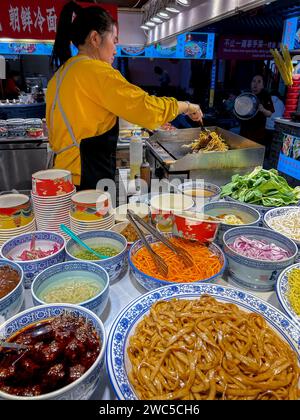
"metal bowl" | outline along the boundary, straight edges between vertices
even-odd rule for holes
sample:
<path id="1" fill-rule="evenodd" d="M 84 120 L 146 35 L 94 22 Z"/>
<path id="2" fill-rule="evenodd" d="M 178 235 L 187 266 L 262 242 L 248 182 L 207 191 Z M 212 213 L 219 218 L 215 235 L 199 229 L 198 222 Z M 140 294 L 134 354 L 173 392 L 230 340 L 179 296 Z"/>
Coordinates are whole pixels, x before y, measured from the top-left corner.
<path id="1" fill-rule="evenodd" d="M 236 98 L 234 105 L 234 110 L 233 110 L 236 117 L 241 120 L 249 120 L 253 118 L 257 115 L 260 102 L 256 95 L 255 95 L 251 93 L 243 93 Z"/>

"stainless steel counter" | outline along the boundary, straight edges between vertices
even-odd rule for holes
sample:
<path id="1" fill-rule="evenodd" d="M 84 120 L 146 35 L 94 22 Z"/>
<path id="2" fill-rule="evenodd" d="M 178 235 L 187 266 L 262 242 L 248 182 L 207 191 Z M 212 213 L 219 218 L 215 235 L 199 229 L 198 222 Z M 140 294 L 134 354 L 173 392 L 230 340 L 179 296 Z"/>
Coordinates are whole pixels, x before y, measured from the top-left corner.
<path id="1" fill-rule="evenodd" d="M 39 170 L 45 169 L 47 161 L 47 139 L 34 139 L 23 138 L 19 139 L 0 139 L 0 191 L 6 191 L 14 189 L 21 190 L 31 190 L 31 174 Z"/>

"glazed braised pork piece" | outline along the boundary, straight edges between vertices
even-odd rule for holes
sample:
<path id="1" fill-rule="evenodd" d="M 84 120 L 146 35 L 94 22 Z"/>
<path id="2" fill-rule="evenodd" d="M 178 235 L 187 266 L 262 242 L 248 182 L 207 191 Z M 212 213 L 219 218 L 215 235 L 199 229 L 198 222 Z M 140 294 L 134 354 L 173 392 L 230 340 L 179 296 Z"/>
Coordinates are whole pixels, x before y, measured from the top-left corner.
<path id="1" fill-rule="evenodd" d="M 13 395 L 29 397 L 43 395 L 57 390 L 73 382 L 82 376 L 95 362 L 100 352 L 101 346 L 100 340 L 92 325 L 83 318 L 69 314 L 65 314 L 43 323 L 39 323 L 21 331 L 8 341 L 29 346 L 29 350 L 15 351 L 0 349 L 0 390 Z"/>

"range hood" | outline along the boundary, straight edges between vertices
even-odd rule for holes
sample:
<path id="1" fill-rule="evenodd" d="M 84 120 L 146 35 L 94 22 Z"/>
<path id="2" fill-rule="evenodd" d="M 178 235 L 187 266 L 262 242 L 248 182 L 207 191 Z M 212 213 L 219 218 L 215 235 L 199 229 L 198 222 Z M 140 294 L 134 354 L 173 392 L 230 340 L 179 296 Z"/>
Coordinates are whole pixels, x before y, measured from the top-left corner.
<path id="1" fill-rule="evenodd" d="M 170 20 L 158 25 L 148 32 L 148 38 L 147 43 L 148 45 L 165 40 L 181 33 L 198 29 L 212 23 L 255 8 L 268 4 L 278 0 L 192 0 L 191 6 L 177 15 L 176 15 Z M 151 11 L 151 4 L 153 0 L 152 0 L 145 5 L 147 12 Z"/>

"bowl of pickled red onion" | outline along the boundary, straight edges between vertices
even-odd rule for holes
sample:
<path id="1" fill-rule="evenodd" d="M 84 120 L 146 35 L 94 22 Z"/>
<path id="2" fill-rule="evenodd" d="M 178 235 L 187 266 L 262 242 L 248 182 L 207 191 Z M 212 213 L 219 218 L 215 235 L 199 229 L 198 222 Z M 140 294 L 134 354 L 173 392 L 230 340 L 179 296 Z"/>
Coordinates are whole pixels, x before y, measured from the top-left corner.
<path id="1" fill-rule="evenodd" d="M 231 280 L 241 286 L 263 292 L 273 290 L 275 284 L 282 270 L 294 264 L 298 253 L 298 249 L 295 243 L 290 239 L 278 233 L 268 229 L 257 227 L 244 227 L 240 227 L 231 229 L 224 234 L 223 241 L 225 254 L 228 260 L 229 276 Z"/>
<path id="2" fill-rule="evenodd" d="M 65 260 L 65 250 L 66 242 L 63 236 L 56 233 L 44 231 L 39 231 L 21 235 L 9 240 L 2 245 L 1 252 L 1 257 L 8 260 L 13 261 L 19 265 L 24 270 L 24 280 L 25 288 L 30 288 L 33 281 L 39 273 L 49 267 L 62 262 Z"/>

